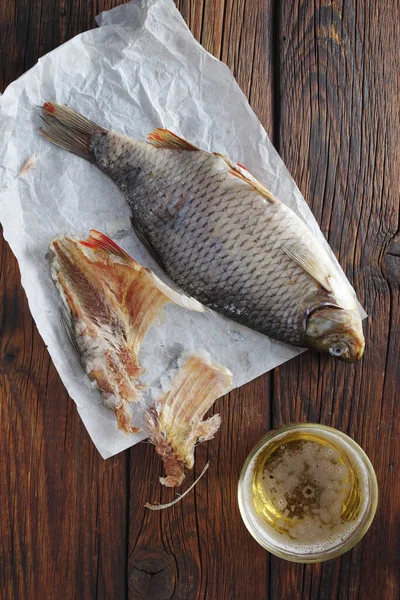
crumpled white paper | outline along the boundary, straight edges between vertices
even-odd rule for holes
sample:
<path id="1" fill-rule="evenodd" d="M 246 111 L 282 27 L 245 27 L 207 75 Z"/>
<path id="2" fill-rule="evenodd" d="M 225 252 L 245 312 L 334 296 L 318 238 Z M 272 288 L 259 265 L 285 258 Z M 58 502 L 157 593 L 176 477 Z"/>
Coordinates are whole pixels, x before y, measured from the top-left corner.
<path id="1" fill-rule="evenodd" d="M 129 208 L 117 187 L 96 168 L 85 161 L 51 145 L 39 137 L 37 130 L 41 123 L 37 106 L 48 100 L 69 105 L 105 127 L 142 140 L 157 127 L 169 128 L 202 148 L 221 152 L 243 164 L 278 197 L 294 209 L 328 248 L 315 220 L 291 177 L 227 67 L 209 54 L 195 41 L 172 0 L 137 1 L 104 13 L 98 18 L 99 28 L 80 35 L 40 59 L 37 65 L 9 86 L 0 100 L 0 218 L 6 238 L 19 262 L 22 280 L 33 316 L 59 373 L 101 455 L 107 458 L 142 440 L 145 434 L 127 435 L 117 429 L 114 414 L 101 405 L 99 396 L 80 367 L 69 346 L 58 316 L 60 300 L 50 277 L 46 256 L 49 242 L 56 234 L 68 232 L 86 237 L 90 228 L 99 229 L 117 240 L 138 262 L 151 268 L 168 283 L 168 279 L 152 260 L 131 229 Z M 234 373 L 233 387 L 239 386 L 295 356 L 303 351 L 269 339 L 210 312 L 198 315 L 168 304 L 162 324 L 151 329 L 143 344 L 140 359 L 146 370 L 144 381 L 148 383 L 147 404 L 159 393 L 183 353 L 203 348 Z M 39 157 L 35 167 L 18 178 L 19 169 L 34 152 Z"/>

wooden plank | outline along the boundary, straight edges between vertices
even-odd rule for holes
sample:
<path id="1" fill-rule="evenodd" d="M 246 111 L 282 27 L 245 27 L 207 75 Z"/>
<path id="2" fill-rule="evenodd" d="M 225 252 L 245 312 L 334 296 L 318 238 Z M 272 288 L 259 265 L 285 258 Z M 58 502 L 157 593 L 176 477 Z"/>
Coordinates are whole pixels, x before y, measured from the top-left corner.
<path id="1" fill-rule="evenodd" d="M 343 3 L 317 0 L 313 2 L 280 3 L 280 152 L 312 209 L 370 316 L 365 325 L 367 344 L 365 359 L 358 365 L 344 365 L 324 357 L 307 353 L 275 371 L 273 424 L 277 426 L 288 421 L 317 421 L 335 426 L 349 434 L 366 450 L 376 468 L 381 494 L 377 515 L 371 529 L 359 545 L 341 558 L 324 564 L 303 566 L 272 559 L 271 598 L 302 599 L 336 598 L 349 600 L 376 598 L 392 600 L 400 596 L 399 581 L 400 533 L 398 515 L 400 507 L 399 455 L 400 413 L 398 387 L 400 382 L 399 361 L 399 253 L 395 238 L 399 224 L 398 175 L 400 166 L 398 93 L 399 89 L 399 6 L 387 0 L 374 4 L 353 0 Z"/>
<path id="2" fill-rule="evenodd" d="M 161 465 L 151 446 L 144 444 L 127 453 L 104 463 L 96 453 L 54 369 L 32 321 L 20 283 L 17 264 L 5 242 L 0 243 L 0 435 L 2 501 L 0 511 L 0 598 L 126 598 L 126 575 L 130 598 L 254 598 L 369 599 L 375 589 L 383 600 L 399 597 L 398 565 L 399 561 L 398 400 L 399 368 L 399 258 L 397 177 L 398 171 L 399 8 L 386 0 L 373 7 L 355 0 L 345 3 L 279 3 L 237 0 L 181 0 L 177 3 L 197 39 L 210 51 L 228 63 L 270 135 L 274 136 L 288 165 L 369 312 L 366 359 L 353 367 L 308 354 L 220 400 L 213 409 L 223 415 L 223 425 L 215 440 L 198 448 L 195 472 L 187 477 L 188 486 L 209 458 L 212 467 L 191 495 L 172 510 L 159 514 L 143 510 L 145 500 L 168 502 L 174 495 L 158 486 Z M 377 518 L 363 542 L 342 558 L 322 565 L 299 566 L 272 559 L 252 540 L 239 519 L 236 501 L 236 479 L 247 452 L 268 427 L 294 420 L 313 420 L 337 426 L 362 444 L 376 467 L 382 493 Z M 118 3 L 106 0 L 96 3 L 11 0 L 0 5 L 0 89 L 32 65 L 38 57 L 80 31 L 94 26 L 94 13 Z M 271 50 L 275 8 L 280 8 L 279 56 Z M 278 76 L 282 102 L 280 108 L 272 87 Z M 273 126 L 275 113 L 280 115 L 278 136 Z M 272 391 L 274 395 L 272 424 L 269 415 Z M 125 533 L 129 518 L 129 543 Z"/>
<path id="3" fill-rule="evenodd" d="M 117 598 L 126 598 L 127 458 L 124 454 L 104 462 L 95 449 L 77 413 L 75 405 L 68 397 L 33 322 L 21 284 L 17 263 L 8 246 L 1 237 L 0 252 L 0 450 L 1 459 L 0 480 L 1 499 L 0 512 L 0 600 L 46 599 Z M 94 3 L 69 2 L 11 0 L 0 5 L 0 89 L 31 67 L 41 55 L 79 32 L 94 26 Z M 100 8 L 112 7 L 113 2 L 100 2 Z"/>
<path id="4" fill-rule="evenodd" d="M 222 415 L 222 426 L 215 439 L 197 448 L 194 474 L 189 472 L 183 488 L 189 485 L 200 472 L 207 459 L 211 462 L 209 470 L 193 491 L 179 504 L 167 511 L 151 512 L 143 508 L 144 502 L 168 502 L 175 496 L 172 490 L 162 489 L 158 481 L 162 468 L 152 446 L 143 444 L 131 450 L 131 470 L 129 554 L 128 581 L 131 600 L 144 599 L 217 599 L 235 600 L 267 597 L 269 572 L 268 567 L 269 556 L 248 534 L 240 518 L 237 503 L 237 484 L 240 471 L 246 456 L 254 444 L 269 427 L 270 401 L 270 377 L 265 376 L 217 401 L 214 410 Z M 271 133 L 273 120 L 272 72 L 270 62 L 271 26 L 271 5 L 263 0 L 251 3 L 242 1 L 181 0 L 177 4 L 193 33 L 209 52 L 225 60 L 237 78 L 267 130 Z"/>

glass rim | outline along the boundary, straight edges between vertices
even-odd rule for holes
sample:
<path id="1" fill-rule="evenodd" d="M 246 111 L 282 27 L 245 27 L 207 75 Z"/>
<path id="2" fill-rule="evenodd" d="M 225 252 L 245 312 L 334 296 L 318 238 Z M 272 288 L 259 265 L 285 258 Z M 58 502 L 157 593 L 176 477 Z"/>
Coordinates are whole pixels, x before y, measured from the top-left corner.
<path id="1" fill-rule="evenodd" d="M 355 546 L 363 537 L 370 527 L 376 512 L 378 501 L 378 485 L 376 475 L 372 463 L 362 448 L 349 436 L 336 428 L 312 422 L 298 423 L 293 422 L 269 431 L 257 442 L 248 455 L 241 470 L 238 483 L 238 501 L 241 517 L 248 531 L 261 546 L 274 555 L 289 561 L 299 563 L 315 563 L 330 560 L 343 554 Z M 368 501 L 362 520 L 353 532 L 342 542 L 327 550 L 310 553 L 291 552 L 290 550 L 285 550 L 261 537 L 250 520 L 244 500 L 244 480 L 250 464 L 253 459 L 268 442 L 282 434 L 297 429 L 307 429 L 324 430 L 339 436 L 353 449 L 361 460 L 367 472 L 369 488 Z"/>

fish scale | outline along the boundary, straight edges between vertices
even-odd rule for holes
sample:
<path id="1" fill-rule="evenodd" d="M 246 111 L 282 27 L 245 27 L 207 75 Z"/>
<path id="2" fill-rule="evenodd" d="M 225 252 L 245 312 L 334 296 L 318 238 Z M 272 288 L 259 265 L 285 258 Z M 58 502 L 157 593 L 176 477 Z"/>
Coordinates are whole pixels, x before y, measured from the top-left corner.
<path id="1" fill-rule="evenodd" d="M 363 352 L 364 340 L 354 292 L 338 272 L 329 255 L 302 220 L 286 205 L 272 196 L 268 190 L 240 165 L 234 163 L 224 156 L 201 150 L 169 131 L 159 129 L 148 136 L 148 142 L 136 141 L 98 126 L 69 108 L 47 102 L 43 108 L 46 127 L 41 132 L 46 139 L 89 160 L 111 177 L 123 192 L 132 212 L 134 227 L 168 274 L 183 290 L 211 308 L 249 327 L 287 343 L 314 348 L 350 361 L 358 360 Z"/>

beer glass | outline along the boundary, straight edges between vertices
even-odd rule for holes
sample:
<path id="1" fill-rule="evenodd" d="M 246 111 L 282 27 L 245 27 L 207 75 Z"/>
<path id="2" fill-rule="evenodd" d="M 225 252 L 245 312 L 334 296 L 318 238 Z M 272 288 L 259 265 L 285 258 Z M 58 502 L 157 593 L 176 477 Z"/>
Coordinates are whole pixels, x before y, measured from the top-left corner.
<path id="1" fill-rule="evenodd" d="M 289 424 L 268 433 L 255 446 L 246 460 L 239 479 L 238 498 L 241 515 L 248 530 L 263 547 L 275 555 L 290 561 L 307 563 L 324 561 L 339 556 L 354 546 L 367 531 L 374 517 L 377 505 L 378 491 L 376 476 L 370 461 L 362 449 L 348 436 L 333 428 L 313 423 Z"/>

